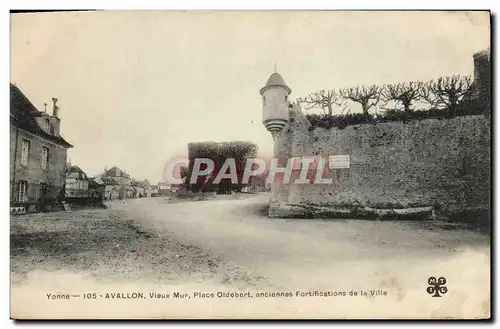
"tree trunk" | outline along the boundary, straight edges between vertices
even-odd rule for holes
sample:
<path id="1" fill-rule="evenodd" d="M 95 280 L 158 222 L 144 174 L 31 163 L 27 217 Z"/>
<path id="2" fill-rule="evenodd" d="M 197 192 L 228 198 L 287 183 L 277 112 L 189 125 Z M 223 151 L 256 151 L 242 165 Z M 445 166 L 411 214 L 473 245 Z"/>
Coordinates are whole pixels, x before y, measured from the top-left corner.
<path id="1" fill-rule="evenodd" d="M 450 103 L 448 110 L 449 114 L 450 117 L 454 117 L 456 114 L 456 106 L 457 108 L 456 104 Z"/>
<path id="2" fill-rule="evenodd" d="M 450 117 L 454 117 L 456 114 L 457 107 L 458 103 L 458 99 L 456 97 L 450 96 L 449 99 L 450 104 L 449 107 L 449 115 Z"/>
<path id="3" fill-rule="evenodd" d="M 368 115 L 368 103 L 362 103 L 362 107 L 363 113 L 364 115 Z"/>
<path id="4" fill-rule="evenodd" d="M 411 112 L 410 105 L 411 107 L 411 102 L 403 102 L 404 108 L 405 113 L 409 113 Z"/>

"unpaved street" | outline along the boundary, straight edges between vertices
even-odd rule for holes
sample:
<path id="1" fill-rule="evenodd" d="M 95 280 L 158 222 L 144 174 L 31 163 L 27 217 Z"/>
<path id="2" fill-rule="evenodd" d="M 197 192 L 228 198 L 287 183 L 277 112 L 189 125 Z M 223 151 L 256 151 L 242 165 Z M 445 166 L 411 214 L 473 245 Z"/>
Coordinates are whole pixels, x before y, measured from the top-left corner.
<path id="1" fill-rule="evenodd" d="M 389 292 L 393 301 L 425 305 L 434 300 L 426 293 L 427 281 L 430 276 L 442 276 L 447 278 L 450 299 L 442 299 L 441 311 L 461 309 L 477 313 L 487 312 L 489 293 L 489 237 L 485 234 L 444 223 L 389 222 L 352 220 L 293 220 L 271 219 L 265 217 L 266 195 L 236 200 L 229 196 L 220 196 L 217 200 L 173 203 L 163 198 L 137 199 L 110 203 L 107 210 L 92 210 L 17 217 L 12 220 L 12 280 L 20 287 L 47 279 L 47 272 L 52 280 L 69 275 L 86 275 L 85 279 L 104 284 L 160 284 L 184 286 L 221 287 L 243 291 L 338 291 L 383 289 Z M 52 215 L 51 235 L 38 236 L 31 230 Z M 73 216 L 73 220 L 81 221 L 83 215 L 88 217 L 80 233 L 71 232 L 71 221 L 61 217 Z"/>
<path id="2" fill-rule="evenodd" d="M 384 274 L 396 276 L 399 271 L 439 265 L 461 255 L 470 253 L 487 256 L 488 246 L 488 237 L 474 232 L 437 225 L 428 227 L 424 224 L 349 220 L 288 220 L 270 219 L 264 216 L 266 196 L 259 197 L 242 200 L 216 200 L 201 202 L 166 204 L 161 199 L 132 200 L 126 204 L 114 203 L 111 208 L 127 211 L 128 216 L 136 217 L 145 228 L 172 236 L 187 244 L 196 245 L 211 254 L 220 257 L 275 286 L 290 286 L 316 289 L 331 286 L 332 281 L 351 280 L 358 285 L 369 277 L 375 278 Z"/>

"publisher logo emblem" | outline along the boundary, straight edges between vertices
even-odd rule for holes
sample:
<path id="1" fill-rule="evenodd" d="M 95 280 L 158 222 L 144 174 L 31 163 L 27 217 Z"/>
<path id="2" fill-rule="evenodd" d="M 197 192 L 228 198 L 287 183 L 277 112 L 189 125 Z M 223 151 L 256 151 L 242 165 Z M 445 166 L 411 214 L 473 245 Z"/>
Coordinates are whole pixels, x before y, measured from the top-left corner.
<path id="1" fill-rule="evenodd" d="M 430 277 L 428 280 L 429 287 L 428 285 L 427 289 L 427 293 L 431 295 L 433 296 L 431 297 L 442 297 L 442 294 L 446 294 L 448 290 L 446 286 L 445 286 L 447 281 L 444 277 L 440 277 L 437 279 L 434 277 Z"/>

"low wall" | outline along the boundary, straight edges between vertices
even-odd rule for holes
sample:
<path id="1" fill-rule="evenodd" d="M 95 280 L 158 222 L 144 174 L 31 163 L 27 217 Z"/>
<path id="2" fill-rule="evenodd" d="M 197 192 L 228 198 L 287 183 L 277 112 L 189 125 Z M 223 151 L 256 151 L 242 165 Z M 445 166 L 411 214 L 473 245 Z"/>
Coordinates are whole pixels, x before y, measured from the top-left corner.
<path id="1" fill-rule="evenodd" d="M 312 130 L 299 112 L 293 110 L 291 123 L 282 131 L 277 140 L 277 156 L 284 157 L 319 155 L 325 157 L 329 155 L 350 155 L 350 168 L 344 169 L 328 170 L 327 178 L 333 178 L 332 184 L 322 185 L 311 184 L 299 185 L 274 185 L 269 215 L 273 217 L 304 215 L 304 207 L 323 207 L 330 208 L 332 213 L 339 209 L 395 209 L 430 208 L 452 214 L 466 211 L 489 210 L 490 192 L 490 120 L 482 115 L 459 117 L 448 119 L 431 119 L 410 121 L 409 123 L 397 122 L 348 126 L 344 129 L 335 128 L 329 129 L 320 128 Z"/>

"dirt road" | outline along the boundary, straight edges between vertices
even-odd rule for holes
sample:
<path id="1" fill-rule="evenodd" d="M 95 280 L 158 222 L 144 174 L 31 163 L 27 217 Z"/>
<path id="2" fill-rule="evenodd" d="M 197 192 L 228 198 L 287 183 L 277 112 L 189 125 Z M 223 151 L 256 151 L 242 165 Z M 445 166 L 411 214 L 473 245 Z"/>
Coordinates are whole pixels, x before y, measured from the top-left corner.
<path id="1" fill-rule="evenodd" d="M 33 284 L 49 271 L 66 271 L 71 267 L 75 273 L 90 273 L 91 280 L 117 284 L 151 284 L 155 283 L 191 287 L 223 287 L 241 291 L 324 291 L 343 293 L 351 291 L 387 291 L 394 305 L 418 305 L 419 309 L 400 310 L 402 317 L 435 309 L 428 303 L 435 300 L 426 291 L 429 276 L 446 277 L 448 284 L 448 291 L 437 314 L 468 315 L 480 316 L 489 312 L 489 236 L 458 227 L 436 223 L 392 222 L 350 220 L 290 220 L 270 219 L 265 216 L 266 195 L 240 200 L 227 197 L 222 200 L 174 203 L 161 198 L 139 199 L 110 203 L 109 209 L 98 211 L 103 216 L 114 216 L 101 240 L 92 239 L 86 253 L 78 252 L 62 253 L 58 256 L 42 257 L 38 266 L 31 256 L 29 269 L 21 267 L 28 257 L 26 249 L 14 248 L 13 270 L 28 276 Z M 383 303 L 356 303 L 348 308 L 339 300 L 335 310 L 343 315 L 355 314 L 357 307 L 376 314 L 393 314 L 395 310 Z M 98 222 L 94 224 L 97 233 L 101 228 Z M 51 263 L 58 263 L 59 267 L 49 268 Z M 125 225 L 122 233 L 115 227 Z M 19 285 L 25 284 L 27 280 L 19 279 Z M 32 245 L 31 254 L 38 252 Z"/>
<path id="2" fill-rule="evenodd" d="M 488 237 L 474 232 L 442 225 L 429 225 L 422 223 L 345 220 L 320 221 L 316 220 L 284 220 L 270 219 L 264 216 L 266 196 L 243 200 L 215 200 L 202 202 L 167 204 L 158 199 L 132 200 L 126 204 L 114 204 L 111 208 L 127 211 L 127 215 L 139 218 L 143 227 L 175 237 L 185 243 L 199 246 L 208 252 L 262 277 L 274 286 L 293 286 L 313 289 L 328 286 L 331 282 L 350 278 L 359 283 L 353 275 L 359 274 L 365 280 L 370 276 L 389 272 L 396 267 L 410 269 L 419 266 L 438 266 L 464 253 L 488 255 Z M 336 276 L 339 271 L 347 275 Z"/>

